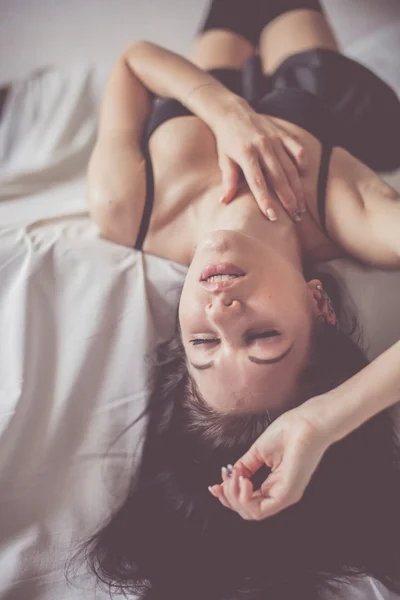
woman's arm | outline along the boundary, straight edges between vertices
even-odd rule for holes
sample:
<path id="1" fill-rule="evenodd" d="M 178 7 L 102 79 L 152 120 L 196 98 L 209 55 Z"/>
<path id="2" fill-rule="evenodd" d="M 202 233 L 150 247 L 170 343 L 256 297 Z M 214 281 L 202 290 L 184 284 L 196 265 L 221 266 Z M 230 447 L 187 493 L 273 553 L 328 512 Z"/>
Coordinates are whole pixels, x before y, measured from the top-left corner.
<path id="1" fill-rule="evenodd" d="M 146 42 L 135 42 L 129 46 L 116 62 L 108 79 L 101 106 L 99 127 L 97 140 L 89 162 L 87 179 L 89 208 L 91 216 L 98 226 L 102 236 L 117 243 L 132 246 L 136 239 L 141 218 L 145 196 L 145 167 L 141 147 L 143 131 L 151 109 L 152 94 L 172 96 L 185 102 L 191 96 L 190 109 L 211 126 L 218 117 L 240 100 L 212 77 L 181 57 Z M 204 83 L 207 88 L 207 102 L 202 96 Z M 195 100 L 196 93 L 201 101 Z"/>
<path id="2" fill-rule="evenodd" d="M 330 170 L 326 201 L 326 223 L 329 236 L 341 247 L 352 256 L 369 265 L 386 269 L 400 269 L 400 193 L 386 183 L 368 167 L 344 150 L 340 149 L 335 153 Z"/>
<path id="3" fill-rule="evenodd" d="M 97 140 L 88 165 L 87 182 L 87 195 L 90 215 L 97 225 L 101 236 L 116 243 L 132 247 L 136 241 L 145 199 L 145 167 L 140 145 L 143 130 L 151 109 L 151 100 L 150 93 L 140 81 L 135 77 L 125 59 L 122 55 L 114 65 L 107 82 L 101 106 Z"/>
<path id="4" fill-rule="evenodd" d="M 336 388 L 320 397 L 313 398 L 302 405 L 311 418 L 315 426 L 326 434 L 331 444 L 337 442 L 378 413 L 400 401 L 400 341 L 398 341 L 358 373 Z"/>
<path id="5" fill-rule="evenodd" d="M 113 67 L 107 82 L 101 105 L 98 139 L 111 139 L 117 137 L 128 141 L 139 153 L 142 134 L 151 109 L 152 101 L 151 94 L 142 81 L 136 77 L 123 54 L 119 58 Z"/>
<path id="6" fill-rule="evenodd" d="M 156 95 L 173 97 L 184 105 L 209 126 L 215 136 L 220 167 L 223 173 L 225 199 L 229 201 L 236 192 L 238 181 L 237 167 L 240 167 L 263 213 L 273 220 L 267 210 L 272 209 L 272 198 L 265 181 L 264 169 L 279 199 L 293 218 L 305 210 L 303 191 L 298 171 L 305 166 L 304 151 L 300 144 L 265 116 L 258 115 L 246 101 L 226 88 L 208 73 L 202 70 L 186 59 L 146 41 L 138 41 L 130 45 L 124 53 L 125 59 L 134 74 L 144 85 Z"/>
<path id="7" fill-rule="evenodd" d="M 149 90 L 156 95 L 175 98 L 190 110 L 212 129 L 218 120 L 231 110 L 243 103 L 241 98 L 226 88 L 207 72 L 199 68 L 188 60 L 168 50 L 146 41 L 136 41 L 129 45 L 123 55 L 127 64 L 136 78 Z"/>
<path id="8" fill-rule="evenodd" d="M 173 97 L 185 105 L 211 128 L 216 138 L 219 161 L 227 182 L 225 190 L 229 199 L 235 194 L 238 181 L 237 165 L 241 168 L 260 206 L 267 215 L 272 202 L 262 171 L 264 166 L 278 196 L 292 216 L 304 208 L 299 175 L 290 157 L 294 158 L 299 166 L 303 166 L 304 157 L 300 144 L 266 119 L 261 119 L 242 98 L 231 92 L 210 75 L 180 56 L 147 42 L 139 41 L 130 45 L 117 61 L 108 80 L 102 104 L 98 137 L 88 168 L 88 195 L 90 214 L 98 225 L 102 235 L 113 241 L 131 246 L 135 241 L 143 209 L 145 190 L 145 172 L 141 146 L 143 130 L 151 109 L 151 94 Z"/>
<path id="9" fill-rule="evenodd" d="M 220 114 L 235 104 L 236 96 L 220 84 L 212 77 L 183 58 L 146 42 L 133 42 L 119 58 L 114 66 L 108 79 L 101 106 L 100 119 L 97 142 L 89 163 L 88 180 L 89 203 L 97 206 L 111 203 L 115 205 L 127 202 L 136 195 L 136 163 L 142 163 L 141 141 L 145 124 L 150 114 L 152 94 L 170 96 L 184 102 L 190 97 L 190 109 L 211 126 Z M 206 103 L 202 97 L 204 83 L 207 88 Z"/>
<path id="10" fill-rule="evenodd" d="M 342 439 L 378 413 L 400 401 L 400 340 L 354 376 L 330 392 L 313 398 L 296 408 L 288 411 L 276 419 L 232 468 L 230 473 L 226 469 L 222 471 L 223 484 L 210 486 L 209 491 L 219 499 L 223 505 L 249 520 L 262 520 L 279 512 L 300 500 L 313 474 L 327 449 L 333 444 Z M 254 491 L 250 478 L 266 463 L 272 471 L 259 490 Z"/>

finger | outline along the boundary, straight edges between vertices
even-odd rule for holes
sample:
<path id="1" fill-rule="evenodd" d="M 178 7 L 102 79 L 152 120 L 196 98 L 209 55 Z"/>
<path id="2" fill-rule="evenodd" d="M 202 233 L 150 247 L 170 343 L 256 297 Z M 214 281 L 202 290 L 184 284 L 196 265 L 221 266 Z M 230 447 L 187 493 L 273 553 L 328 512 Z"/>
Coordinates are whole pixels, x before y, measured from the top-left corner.
<path id="1" fill-rule="evenodd" d="M 232 474 L 228 479 L 228 480 L 224 482 L 224 494 L 226 498 L 232 507 L 234 509 L 239 512 L 240 508 L 238 500 L 240 491 L 239 484 L 239 474 L 237 469 L 233 469 Z"/>
<path id="2" fill-rule="evenodd" d="M 224 494 L 230 505 L 243 519 L 248 520 L 251 518 L 241 500 L 241 486 L 239 476 L 239 470 L 234 468 L 232 475 L 229 480 L 224 486 Z"/>
<path id="3" fill-rule="evenodd" d="M 293 138 L 289 136 L 282 136 L 281 139 L 282 143 L 293 158 L 301 172 L 305 171 L 308 165 L 307 155 L 305 150 L 303 146 Z"/>
<path id="4" fill-rule="evenodd" d="M 208 489 L 211 494 L 216 498 L 218 498 L 218 496 L 213 486 L 208 486 Z"/>
<path id="5" fill-rule="evenodd" d="M 222 174 L 223 194 L 220 200 L 223 204 L 227 204 L 232 200 L 236 194 L 238 188 L 239 178 L 239 171 L 237 165 L 232 161 L 226 157 L 223 161 L 221 165 Z"/>
<path id="6" fill-rule="evenodd" d="M 227 508 L 233 511 L 234 511 L 234 509 L 231 505 L 226 497 L 224 488 L 224 484 L 220 486 L 214 486 L 217 496 L 222 505 Z"/>
<path id="7" fill-rule="evenodd" d="M 249 503 L 252 497 L 253 493 L 253 485 L 250 479 L 248 479 L 240 475 L 239 478 L 239 502 L 242 508 L 241 516 L 242 516 L 248 520 L 254 519 L 249 510 Z"/>
<path id="8" fill-rule="evenodd" d="M 261 489 L 251 494 L 247 483 L 245 502 L 245 509 L 251 520 L 262 520 L 276 514 L 290 505 L 287 495 L 283 494 L 277 494 L 272 490 Z"/>
<path id="9" fill-rule="evenodd" d="M 253 485 L 250 479 L 245 478 L 242 474 L 239 477 L 239 485 L 240 489 L 239 500 L 245 507 L 252 497 L 253 493 Z"/>
<path id="10" fill-rule="evenodd" d="M 285 152 L 279 156 L 275 153 L 275 148 L 281 148 L 280 144 L 276 143 L 274 146 L 274 154 L 270 150 L 267 154 L 263 153 L 262 157 L 268 176 L 276 194 L 283 205 L 291 217 L 295 220 L 298 213 L 297 202 L 295 194 L 290 186 L 284 170 L 281 165 L 282 159 L 290 162 L 290 159 Z"/>
<path id="11" fill-rule="evenodd" d="M 296 200 L 296 205 L 295 210 L 299 211 L 302 215 L 306 208 L 304 198 L 304 193 L 303 186 L 301 182 L 298 170 L 293 163 L 280 139 L 276 141 L 275 148 L 276 155 L 285 174 L 287 180 Z"/>
<path id="12" fill-rule="evenodd" d="M 259 502 L 258 511 L 258 519 L 261 520 L 271 517 L 288 507 L 289 505 L 275 498 L 264 498 Z"/>
<path id="13" fill-rule="evenodd" d="M 227 469 L 225 466 L 221 468 L 221 476 L 224 483 L 228 481 L 229 479 L 229 474 Z"/>
<path id="14" fill-rule="evenodd" d="M 242 476 L 246 478 L 248 477 L 247 472 L 243 465 L 240 463 L 238 462 L 232 467 L 238 471 L 239 477 Z"/>
<path id="15" fill-rule="evenodd" d="M 240 165 L 250 189 L 260 209 L 264 215 L 272 221 L 278 220 L 276 214 L 273 208 L 273 200 L 268 190 L 260 164 L 260 159 L 254 150 L 254 152 L 247 151 L 244 159 Z"/>
<path id="16" fill-rule="evenodd" d="M 234 467 L 242 470 L 241 474 L 245 475 L 246 477 L 250 477 L 254 475 L 264 464 L 267 464 L 259 453 L 256 441 L 244 455 L 235 463 Z"/>

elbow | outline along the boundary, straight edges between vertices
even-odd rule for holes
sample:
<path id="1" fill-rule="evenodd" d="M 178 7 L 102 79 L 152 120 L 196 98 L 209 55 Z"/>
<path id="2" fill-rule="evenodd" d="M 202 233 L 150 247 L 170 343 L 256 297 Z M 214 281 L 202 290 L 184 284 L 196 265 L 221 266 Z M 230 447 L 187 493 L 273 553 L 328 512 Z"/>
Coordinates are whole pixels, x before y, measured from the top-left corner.
<path id="1" fill-rule="evenodd" d="M 87 194 L 89 211 L 90 217 L 97 226 L 100 236 L 105 239 L 114 243 L 132 248 L 134 247 L 138 231 L 136 219 L 134 214 L 132 214 L 132 202 L 120 201 L 113 196 L 103 192 L 99 195 L 94 191 L 89 189 Z"/>
<path id="2" fill-rule="evenodd" d="M 145 40 L 135 40 L 127 46 L 122 54 L 122 58 L 130 64 L 132 64 L 132 61 L 143 56 L 145 54 L 151 49 L 154 48 L 154 44 Z"/>
<path id="3" fill-rule="evenodd" d="M 385 256 L 381 263 L 373 266 L 377 266 L 383 270 L 394 271 L 400 271 L 400 248 L 399 250 L 391 251 Z"/>

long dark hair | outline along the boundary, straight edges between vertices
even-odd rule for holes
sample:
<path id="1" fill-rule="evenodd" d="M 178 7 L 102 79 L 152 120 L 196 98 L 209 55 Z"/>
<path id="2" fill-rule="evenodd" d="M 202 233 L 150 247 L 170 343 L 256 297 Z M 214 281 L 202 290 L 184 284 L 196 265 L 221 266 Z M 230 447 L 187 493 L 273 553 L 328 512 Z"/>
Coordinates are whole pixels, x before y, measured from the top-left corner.
<path id="1" fill-rule="evenodd" d="M 324 588 L 335 589 L 336 584 L 357 575 L 371 575 L 394 591 L 400 592 L 399 560 L 400 556 L 400 484 L 398 455 L 392 423 L 387 412 L 379 414 L 327 451 L 300 502 L 275 516 L 259 522 L 246 521 L 220 504 L 206 488 L 220 481 L 220 466 L 236 462 L 268 425 L 265 414 L 225 415 L 213 411 L 196 392 L 189 377 L 182 343 L 178 332 L 172 340 L 161 345 L 156 352 L 152 372 L 152 391 L 146 411 L 148 421 L 140 468 L 134 476 L 125 503 L 85 545 L 84 554 L 93 572 L 114 592 L 137 595 L 144 600 L 302 600 L 317 600 Z M 298 403 L 335 387 L 363 368 L 368 362 L 363 353 L 350 337 L 327 323 L 318 323 L 315 328 L 313 350 L 300 382 Z M 262 470 L 253 478 L 256 488 L 268 473 Z M 339 311 L 332 279 L 328 286 Z"/>

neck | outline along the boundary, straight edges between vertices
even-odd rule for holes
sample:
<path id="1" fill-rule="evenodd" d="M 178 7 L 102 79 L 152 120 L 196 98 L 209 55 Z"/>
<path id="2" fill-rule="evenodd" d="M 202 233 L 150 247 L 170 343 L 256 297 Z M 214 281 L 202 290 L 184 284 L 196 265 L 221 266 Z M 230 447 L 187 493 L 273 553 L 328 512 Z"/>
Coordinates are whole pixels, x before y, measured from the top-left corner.
<path id="1" fill-rule="evenodd" d="M 188 256 L 188 264 L 192 261 L 198 245 L 206 235 L 216 230 L 228 230 L 239 231 L 257 239 L 265 245 L 266 249 L 269 247 L 275 251 L 278 251 L 302 270 L 303 266 L 303 253 L 295 223 L 291 219 L 281 204 L 277 202 L 273 205 L 278 218 L 277 222 L 271 222 L 263 215 L 247 185 L 242 185 L 232 203 L 228 205 L 221 205 L 218 200 L 221 195 L 222 190 L 220 186 L 207 192 L 197 206 L 191 212 L 191 229 L 193 236 Z"/>

